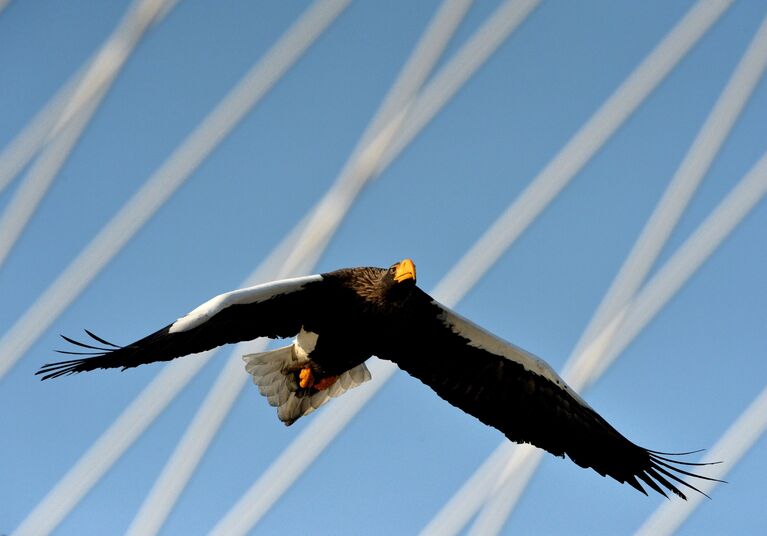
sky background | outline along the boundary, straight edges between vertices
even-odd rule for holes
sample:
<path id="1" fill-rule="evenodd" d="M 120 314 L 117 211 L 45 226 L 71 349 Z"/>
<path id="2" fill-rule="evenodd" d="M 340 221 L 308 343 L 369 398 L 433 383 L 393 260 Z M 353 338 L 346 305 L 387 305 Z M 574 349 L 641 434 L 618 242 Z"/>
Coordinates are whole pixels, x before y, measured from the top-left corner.
<path id="1" fill-rule="evenodd" d="M 63 345 L 58 333 L 79 337 L 84 327 L 116 343 L 129 343 L 165 325 L 214 295 L 238 287 L 331 184 L 438 6 L 438 2 L 356 0 L 0 382 L 0 534 L 10 533 L 165 364 L 87 374 L 42 383 L 32 374 Z M 361 265 L 387 266 L 407 256 L 415 259 L 420 286 L 429 291 L 694 3 L 687 1 L 548 1 L 539 7 L 387 171 L 362 193 L 319 263 L 316 272 Z M 456 308 L 461 314 L 561 368 L 767 10 L 763 1 L 738 1 Z M 273 2 L 184 0 L 141 41 L 0 273 L 0 334 L 5 332 L 247 70 L 310 4 L 304 1 Z M 628 438 L 651 449 L 674 452 L 711 447 L 767 382 L 767 203 L 762 202 L 584 397 Z M 409 534 L 422 528 L 502 439 L 502 434 L 445 403 L 418 381 L 399 372 L 256 527 L 253 534 Z M 128 1 L 12 1 L 0 14 L 0 148 L 5 146 L 116 27 Z M 163 534 L 200 534 L 212 527 L 313 416 L 286 428 L 251 383 L 241 395 L 163 529 Z M 642 494 L 549 454 L 504 530 L 509 534 L 624 534 L 633 532 L 665 498 Z M 114 534 L 124 532 L 230 352 L 220 351 L 61 525 L 57 534 Z M 762 81 L 659 258 L 660 267 L 767 149 L 767 85 Z M 754 534 L 767 527 L 767 440 L 761 439 L 681 529 L 680 534 Z M 476 1 L 444 54 L 448 59 L 494 9 L 498 2 Z M 6 208 L 19 181 L 0 194 L 0 211 Z"/>

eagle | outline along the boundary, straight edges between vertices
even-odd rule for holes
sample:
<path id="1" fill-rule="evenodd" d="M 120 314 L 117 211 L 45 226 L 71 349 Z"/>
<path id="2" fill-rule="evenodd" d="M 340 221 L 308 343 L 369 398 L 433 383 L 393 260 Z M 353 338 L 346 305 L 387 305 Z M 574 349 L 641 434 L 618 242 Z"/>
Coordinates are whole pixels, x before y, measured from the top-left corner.
<path id="1" fill-rule="evenodd" d="M 358 267 L 271 282 L 218 295 L 165 327 L 127 346 L 118 346 L 88 331 L 89 344 L 61 335 L 78 349 L 58 352 L 79 355 L 76 359 L 46 364 L 38 372 L 43 380 L 103 368 L 128 368 L 205 351 L 223 345 L 262 337 L 277 338 L 296 337 L 291 344 L 269 351 L 244 355 L 245 369 L 271 405 L 277 407 L 278 418 L 288 426 L 336 396 L 371 379 L 365 361 L 373 355 L 392 362 L 434 390 L 441 398 L 501 432 L 512 442 L 528 443 L 633 487 L 647 495 L 642 484 L 667 497 L 666 490 L 686 500 L 680 487 L 704 493 L 683 479 L 681 475 L 714 480 L 691 472 L 691 466 L 707 465 L 679 460 L 686 453 L 668 453 L 649 450 L 630 442 L 593 409 L 544 360 L 488 332 L 434 299 L 416 285 L 416 270 L 412 259 L 405 259 L 388 268 Z"/>

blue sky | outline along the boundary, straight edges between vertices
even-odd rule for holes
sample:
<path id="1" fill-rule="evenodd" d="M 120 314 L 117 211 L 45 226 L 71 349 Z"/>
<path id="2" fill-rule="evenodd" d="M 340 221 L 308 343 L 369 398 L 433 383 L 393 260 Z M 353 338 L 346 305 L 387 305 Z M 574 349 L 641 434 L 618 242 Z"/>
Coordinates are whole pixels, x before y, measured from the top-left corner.
<path id="1" fill-rule="evenodd" d="M 0 533 L 11 532 L 121 411 L 164 366 L 159 363 L 126 372 L 104 371 L 42 383 L 32 374 L 61 344 L 58 333 L 77 336 L 84 327 L 122 344 L 151 333 L 214 295 L 237 287 L 330 186 L 439 3 L 356 0 L 0 382 Z M 363 192 L 320 261 L 317 272 L 358 265 L 387 265 L 406 256 L 415 259 L 421 288 L 430 290 L 692 5 L 690 1 L 571 2 L 545 1 L 395 162 Z M 738 1 L 456 308 L 463 315 L 560 367 L 569 354 L 765 14 L 762 1 Z M 145 35 L 0 272 L 0 332 L 5 332 L 242 75 L 307 7 L 309 3 L 182 0 L 167 18 Z M 654 450 L 679 451 L 710 447 L 764 386 L 767 375 L 767 277 L 767 204 L 762 202 L 584 397 L 629 439 Z M 416 380 L 398 373 L 261 522 L 253 533 L 372 534 L 416 533 L 504 437 L 444 402 Z M 127 8 L 127 1 L 11 2 L 0 14 L 0 148 L 9 143 L 54 92 L 105 40 Z M 165 526 L 164 534 L 197 534 L 209 530 L 307 423 L 285 428 L 255 388 L 245 389 Z M 505 528 L 506 533 L 615 534 L 632 532 L 662 502 L 549 455 Z M 216 356 L 58 528 L 60 534 L 124 532 L 229 353 Z M 767 149 L 767 86 L 762 80 L 655 266 L 667 259 Z M 754 533 L 767 526 L 762 475 L 767 474 L 767 446 L 763 437 L 681 529 L 681 534 Z M 471 9 L 444 55 L 448 59 L 498 5 L 482 0 Z M 19 181 L 0 194 L 0 211 L 8 205 Z"/>

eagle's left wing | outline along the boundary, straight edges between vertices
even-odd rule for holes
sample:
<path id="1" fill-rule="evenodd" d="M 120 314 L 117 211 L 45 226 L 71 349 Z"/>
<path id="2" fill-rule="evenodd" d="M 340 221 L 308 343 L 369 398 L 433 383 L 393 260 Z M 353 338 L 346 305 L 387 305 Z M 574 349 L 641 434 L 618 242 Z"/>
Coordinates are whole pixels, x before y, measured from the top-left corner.
<path id="1" fill-rule="evenodd" d="M 668 458 L 669 454 L 653 452 L 635 445 L 619 433 L 574 392 L 547 363 L 526 351 L 495 336 L 422 293 L 408 307 L 410 313 L 397 328 L 403 336 L 391 339 L 377 352 L 378 356 L 396 363 L 399 367 L 428 385 L 445 400 L 502 432 L 512 441 L 532 444 L 558 456 L 566 455 L 582 467 L 591 467 L 599 473 L 627 483 L 645 493 L 639 480 L 663 495 L 663 487 L 681 497 L 685 497 L 674 482 L 698 490 L 681 480 L 677 474 L 692 474 L 681 469 L 679 465 L 698 465 Z"/>

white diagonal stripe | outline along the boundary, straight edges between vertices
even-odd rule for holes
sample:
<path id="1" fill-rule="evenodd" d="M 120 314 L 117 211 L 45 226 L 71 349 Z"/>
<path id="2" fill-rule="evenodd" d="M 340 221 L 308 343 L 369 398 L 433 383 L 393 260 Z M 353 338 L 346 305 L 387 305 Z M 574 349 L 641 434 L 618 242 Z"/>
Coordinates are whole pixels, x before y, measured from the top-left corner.
<path id="1" fill-rule="evenodd" d="M 374 379 L 348 393 L 312 420 L 302 432 L 245 493 L 212 530 L 213 535 L 234 535 L 247 533 L 306 469 L 397 369 L 393 364 L 373 359 L 368 366 Z M 405 118 L 401 135 L 408 135 L 411 139 L 435 113 L 420 113 L 420 104 L 434 103 L 423 95 L 443 95 L 445 99 L 453 95 L 459 86 L 456 82 L 465 79 L 465 72 L 472 73 L 489 57 L 492 50 L 477 43 L 493 43 L 496 47 L 503 41 L 495 33 L 500 32 L 506 37 L 539 2 L 528 2 L 520 3 L 525 9 L 510 9 L 509 5 L 515 3 L 506 1 L 462 48 L 478 52 L 468 57 L 465 52 L 459 51 L 423 91 L 411 106 L 412 113 Z M 377 173 L 393 158 L 394 152 L 389 148 L 378 168 Z M 402 149 L 404 145 L 396 139 L 391 147 Z M 459 69 L 455 67 L 454 62 L 466 64 Z M 502 17 L 500 23 L 495 17 Z M 443 104 L 446 100 L 437 100 Z"/>
<path id="2" fill-rule="evenodd" d="M 181 390 L 214 352 L 206 352 L 191 360 L 179 360 L 170 364 L 155 378 L 76 463 L 21 523 L 14 534 L 31 535 L 48 534 L 59 524 L 103 475 Z M 174 155 L 154 176 L 158 182 L 173 170 L 175 181 L 183 180 L 223 137 L 295 61 L 300 55 L 349 4 L 349 0 L 318 0 L 302 16 L 207 118 Z M 169 196 L 173 189 L 173 184 L 145 185 L 146 196 L 158 188 Z M 275 254 L 282 259 L 286 258 L 292 244 L 284 241 Z M 186 157 L 192 158 L 195 162 L 185 162 Z M 202 150 L 204 154 L 188 153 Z"/>
<path id="3" fill-rule="evenodd" d="M 99 51 L 80 68 L 70 78 L 16 137 L 0 153 L 0 193 L 40 150 L 66 128 L 72 120 L 80 114 L 88 103 L 99 99 L 98 95 L 112 82 L 148 27 L 162 19 L 175 5 L 179 0 L 135 0 L 129 7 L 124 17 Z"/>
<path id="4" fill-rule="evenodd" d="M 500 460 L 500 451 L 507 456 L 509 467 L 522 468 L 517 459 L 523 451 L 529 455 L 536 450 L 523 446 L 511 449 L 505 440 L 494 453 L 443 507 L 423 530 L 421 534 L 455 534 L 463 528 L 491 494 L 498 491 L 500 484 L 489 486 L 479 476 L 493 472 L 500 473 L 503 464 Z M 630 80 L 641 70 L 656 70 L 656 62 L 661 62 L 668 52 L 666 47 L 681 48 L 688 51 L 696 41 L 690 41 L 689 36 L 700 36 L 723 12 L 729 4 L 724 2 L 717 5 L 699 2 L 631 75 Z M 657 225 L 651 235 L 657 238 L 664 234 L 664 227 L 676 219 L 668 216 L 664 225 Z M 697 182 L 692 169 L 686 172 L 689 178 L 679 179 L 678 183 L 683 181 L 688 183 Z M 579 385 L 571 380 L 566 372 L 564 378 L 574 389 L 579 389 Z M 676 188 L 680 192 L 689 193 L 690 186 Z M 494 530 L 498 528 L 483 525 L 480 530 Z M 682 210 L 672 203 L 667 207 Z M 674 37 L 674 34 L 683 34 L 686 38 Z M 679 50 L 672 55 L 680 59 Z M 603 105 L 599 112 L 604 112 L 607 105 Z M 701 16 L 700 10 L 706 11 L 705 16 Z M 458 280 L 463 280 L 458 269 Z M 589 124 L 598 123 L 592 119 Z M 523 480 L 518 473 L 516 478 Z M 515 497 L 521 493 L 521 487 Z M 511 458 L 513 452 L 515 457 Z"/>
<path id="5" fill-rule="evenodd" d="M 707 467 L 707 476 L 718 479 L 724 479 L 728 473 L 753 446 L 767 430 L 767 386 L 761 392 L 727 430 L 701 461 L 705 463 L 722 462 Z M 670 501 L 663 504 L 656 510 L 651 515 L 636 532 L 636 536 L 660 536 L 671 535 L 682 525 L 704 498 L 702 494 L 695 494 L 686 501 Z M 696 481 L 695 485 L 705 493 L 710 495 L 713 490 L 719 483 L 711 481 Z"/>
<path id="6" fill-rule="evenodd" d="M 243 78 L 147 181 L 19 319 L 0 340 L 0 379 L 50 325 L 89 284 L 145 223 L 155 214 L 234 127 L 273 86 L 348 4 L 350 0 L 318 0 Z"/>
<path id="7" fill-rule="evenodd" d="M 446 0 L 427 29 L 369 125 L 328 193 L 311 214 L 292 250 L 291 254 L 273 274 L 262 274 L 267 277 L 282 278 L 310 271 L 361 190 L 371 179 L 383 152 L 396 134 L 404 116 L 403 111 L 430 73 L 471 4 L 471 0 Z M 236 345 L 222 370 L 142 504 L 127 533 L 134 535 L 156 534 L 161 528 L 219 428 L 248 379 L 248 375 L 243 374 L 241 357 L 245 352 L 245 345 Z M 257 352 L 267 347 L 263 339 L 256 344 Z"/>
<path id="8" fill-rule="evenodd" d="M 767 153 L 759 161 L 643 288 L 641 292 L 631 301 L 584 351 L 568 369 L 570 373 L 564 375 L 566 381 L 579 390 L 594 382 L 612 362 L 719 246 L 742 220 L 767 193 Z M 502 487 L 488 506 L 487 514 L 477 519 L 475 534 L 487 534 L 499 531 L 513 506 L 521 494 L 543 454 L 543 450 L 530 448 L 517 448 L 509 460 L 507 468 L 500 478 Z"/>

